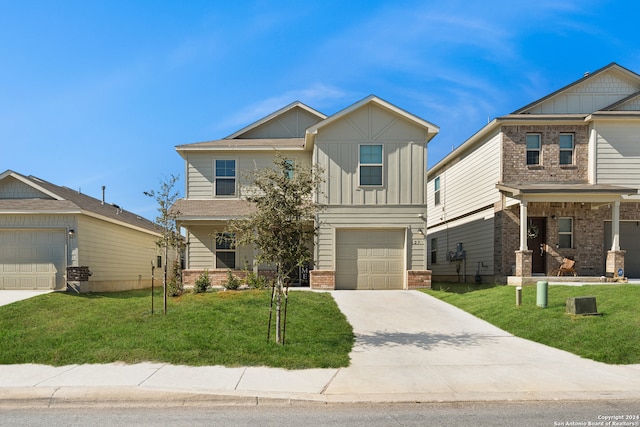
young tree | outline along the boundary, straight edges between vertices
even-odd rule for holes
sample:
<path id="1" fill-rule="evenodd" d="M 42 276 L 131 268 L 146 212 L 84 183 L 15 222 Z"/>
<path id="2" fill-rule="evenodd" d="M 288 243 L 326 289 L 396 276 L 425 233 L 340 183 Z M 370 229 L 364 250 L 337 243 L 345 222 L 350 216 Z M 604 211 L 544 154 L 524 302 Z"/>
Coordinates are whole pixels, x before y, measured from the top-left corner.
<path id="1" fill-rule="evenodd" d="M 180 251 L 183 242 L 178 229 L 176 219 L 179 214 L 176 210 L 171 209 L 175 202 L 180 196 L 179 191 L 173 188 L 180 177 L 172 175 L 170 177 L 166 177 L 162 180 L 158 191 L 152 190 L 143 192 L 145 195 L 154 198 L 158 204 L 157 212 L 159 213 L 154 222 L 160 228 L 161 235 L 156 244 L 164 250 L 163 271 L 163 301 L 164 307 L 163 311 L 166 315 L 167 307 L 167 272 L 169 248 L 175 249 L 177 259 L 180 255 Z"/>
<path id="2" fill-rule="evenodd" d="M 253 245 L 257 250 L 256 262 L 275 266 L 277 273 L 271 304 L 275 303 L 276 315 L 275 320 L 276 342 L 282 344 L 284 339 L 284 324 L 281 318 L 283 300 L 285 299 L 289 280 L 294 270 L 313 259 L 310 247 L 317 230 L 315 223 L 316 214 L 322 207 L 312 199 L 321 179 L 318 167 L 308 168 L 302 167 L 277 154 L 273 167 L 255 171 L 248 176 L 249 185 L 242 188 L 247 200 L 253 203 L 255 210 L 248 217 L 232 220 L 229 225 L 229 234 L 237 246 Z"/>

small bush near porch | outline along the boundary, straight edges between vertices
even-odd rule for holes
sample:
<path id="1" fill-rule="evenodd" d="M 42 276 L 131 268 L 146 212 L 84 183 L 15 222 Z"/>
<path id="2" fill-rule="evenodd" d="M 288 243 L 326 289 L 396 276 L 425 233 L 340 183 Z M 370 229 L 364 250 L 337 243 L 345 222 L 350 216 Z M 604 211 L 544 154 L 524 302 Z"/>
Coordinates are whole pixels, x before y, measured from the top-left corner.
<path id="1" fill-rule="evenodd" d="M 348 366 L 349 356 L 354 340 L 352 329 L 329 294 L 300 291 L 291 291 L 289 297 L 285 346 L 267 343 L 267 329 L 271 291 L 259 291 L 190 293 L 168 300 L 168 315 L 162 315 L 162 298 L 160 292 L 156 296 L 156 313 L 151 315 L 150 289 L 116 293 L 76 294 L 52 293 L 0 307 L 0 364 L 36 363 L 59 366 L 72 364 L 121 362 L 132 363 L 147 361 L 185 365 L 266 366 L 290 369 L 319 368 L 334 368 Z"/>
<path id="2" fill-rule="evenodd" d="M 583 357 L 610 364 L 640 364 L 640 285 L 617 285 L 549 286 L 548 307 L 543 309 L 536 306 L 536 285 L 524 286 L 522 293 L 522 306 L 515 307 L 515 286 L 498 286 L 487 289 L 473 290 L 471 285 L 465 285 L 467 290 L 460 290 L 459 286 L 441 283 L 433 287 L 443 290 L 423 290 L 427 293 L 462 309 L 514 335 L 576 354 Z M 598 313 L 602 316 L 575 316 L 566 314 L 566 298 L 580 296 L 596 296 Z"/>

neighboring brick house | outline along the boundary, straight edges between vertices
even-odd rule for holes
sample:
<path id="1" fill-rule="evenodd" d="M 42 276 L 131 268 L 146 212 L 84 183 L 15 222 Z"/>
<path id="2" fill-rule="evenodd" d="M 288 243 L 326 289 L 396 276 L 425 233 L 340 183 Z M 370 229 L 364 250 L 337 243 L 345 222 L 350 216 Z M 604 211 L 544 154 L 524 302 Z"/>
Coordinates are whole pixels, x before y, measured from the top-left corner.
<path id="1" fill-rule="evenodd" d="M 613 63 L 508 115 L 496 118 L 429 170 L 428 177 L 428 243 L 433 280 L 523 283 L 532 282 L 536 276 L 555 276 L 564 258 L 575 259 L 578 276 L 613 276 L 622 268 L 626 277 L 640 277 L 640 110 L 640 75 Z"/>
<path id="2" fill-rule="evenodd" d="M 242 276 L 248 269 L 269 275 L 270 266 L 255 265 L 253 247 L 234 248 L 215 238 L 224 230 L 230 218 L 246 216 L 252 208 L 243 198 L 243 187 L 250 184 L 243 181 L 243 171 L 273 166 L 274 155 L 279 152 L 297 165 L 308 166 L 318 164 L 324 172 L 324 180 L 314 197 L 325 207 L 318 215 L 319 233 L 313 245 L 314 258 L 311 265 L 310 284 L 312 288 L 335 289 L 402 289 L 430 285 L 429 274 L 426 267 L 426 250 L 423 218 L 426 214 L 426 144 L 439 132 L 437 127 L 375 96 L 370 96 L 331 116 L 327 116 L 299 102 L 295 102 L 246 127 L 224 139 L 178 146 L 176 150 L 185 160 L 186 182 L 186 197 L 176 202 L 173 209 L 179 213 L 179 220 L 187 235 L 185 283 L 192 283 L 202 271 L 208 270 L 216 285 L 223 281 L 229 269 Z"/>
<path id="3" fill-rule="evenodd" d="M 161 254 L 156 244 L 161 235 L 154 223 L 120 207 L 94 198 L 75 190 L 54 184 L 33 176 L 27 176 L 8 170 L 0 174 L 0 289 L 22 290 L 29 289 L 65 290 L 69 287 L 81 292 L 106 291 L 115 291 L 149 287 L 152 279 L 152 263 L 156 263 Z"/>

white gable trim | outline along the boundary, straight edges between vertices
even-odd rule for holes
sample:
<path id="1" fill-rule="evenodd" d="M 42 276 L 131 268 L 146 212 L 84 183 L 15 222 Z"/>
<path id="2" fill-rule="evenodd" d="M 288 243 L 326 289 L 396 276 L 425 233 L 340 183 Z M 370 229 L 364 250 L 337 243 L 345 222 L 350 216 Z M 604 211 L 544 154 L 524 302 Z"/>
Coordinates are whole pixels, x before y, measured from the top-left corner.
<path id="1" fill-rule="evenodd" d="M 54 193 L 47 190 L 39 185 L 31 179 L 23 176 L 20 174 L 10 170 L 8 170 L 0 175 L 0 181 L 4 179 L 9 176 L 10 176 L 31 187 L 51 197 L 56 200 L 65 200 L 64 198 Z M 38 178 L 33 178 L 36 180 Z"/>
<path id="2" fill-rule="evenodd" d="M 288 105 L 249 125 L 230 135 L 223 139 L 234 139 L 239 137 L 245 133 L 260 126 L 261 125 L 297 107 L 302 109 L 318 117 L 322 120 L 326 119 L 327 116 L 315 110 L 299 101 L 296 101 Z"/>

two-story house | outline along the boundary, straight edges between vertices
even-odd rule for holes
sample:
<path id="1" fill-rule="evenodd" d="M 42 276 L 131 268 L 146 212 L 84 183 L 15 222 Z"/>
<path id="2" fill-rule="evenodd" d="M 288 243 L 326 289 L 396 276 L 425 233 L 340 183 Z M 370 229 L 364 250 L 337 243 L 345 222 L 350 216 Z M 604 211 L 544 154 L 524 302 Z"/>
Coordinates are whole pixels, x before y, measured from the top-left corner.
<path id="1" fill-rule="evenodd" d="M 578 276 L 598 277 L 622 273 L 628 277 L 640 277 L 640 109 L 640 75 L 612 63 L 510 114 L 496 118 L 430 169 L 428 175 L 428 251 L 434 280 L 501 282 L 516 284 L 532 282 L 535 276 L 555 276 L 564 258 L 573 259 Z"/>
<path id="2" fill-rule="evenodd" d="M 202 271 L 208 270 L 215 283 L 221 283 L 229 269 L 241 276 L 243 270 L 253 270 L 266 275 L 270 267 L 255 265 L 253 247 L 236 247 L 216 237 L 226 229 L 229 219 L 247 215 L 253 207 L 243 198 L 243 188 L 251 184 L 244 181 L 243 171 L 273 166 L 274 154 L 279 153 L 298 165 L 318 164 L 323 172 L 323 181 L 314 198 L 325 207 L 316 217 L 319 232 L 313 245 L 314 253 L 310 282 L 312 288 L 337 289 L 401 289 L 430 285 L 430 273 L 427 269 L 425 236 L 427 143 L 438 133 L 438 127 L 375 96 L 370 96 L 333 115 L 327 116 L 299 102 L 295 102 L 221 140 L 182 145 L 175 148 L 185 161 L 186 190 L 184 199 L 178 200 L 174 206 L 187 237 L 185 283 L 192 283 Z"/>

